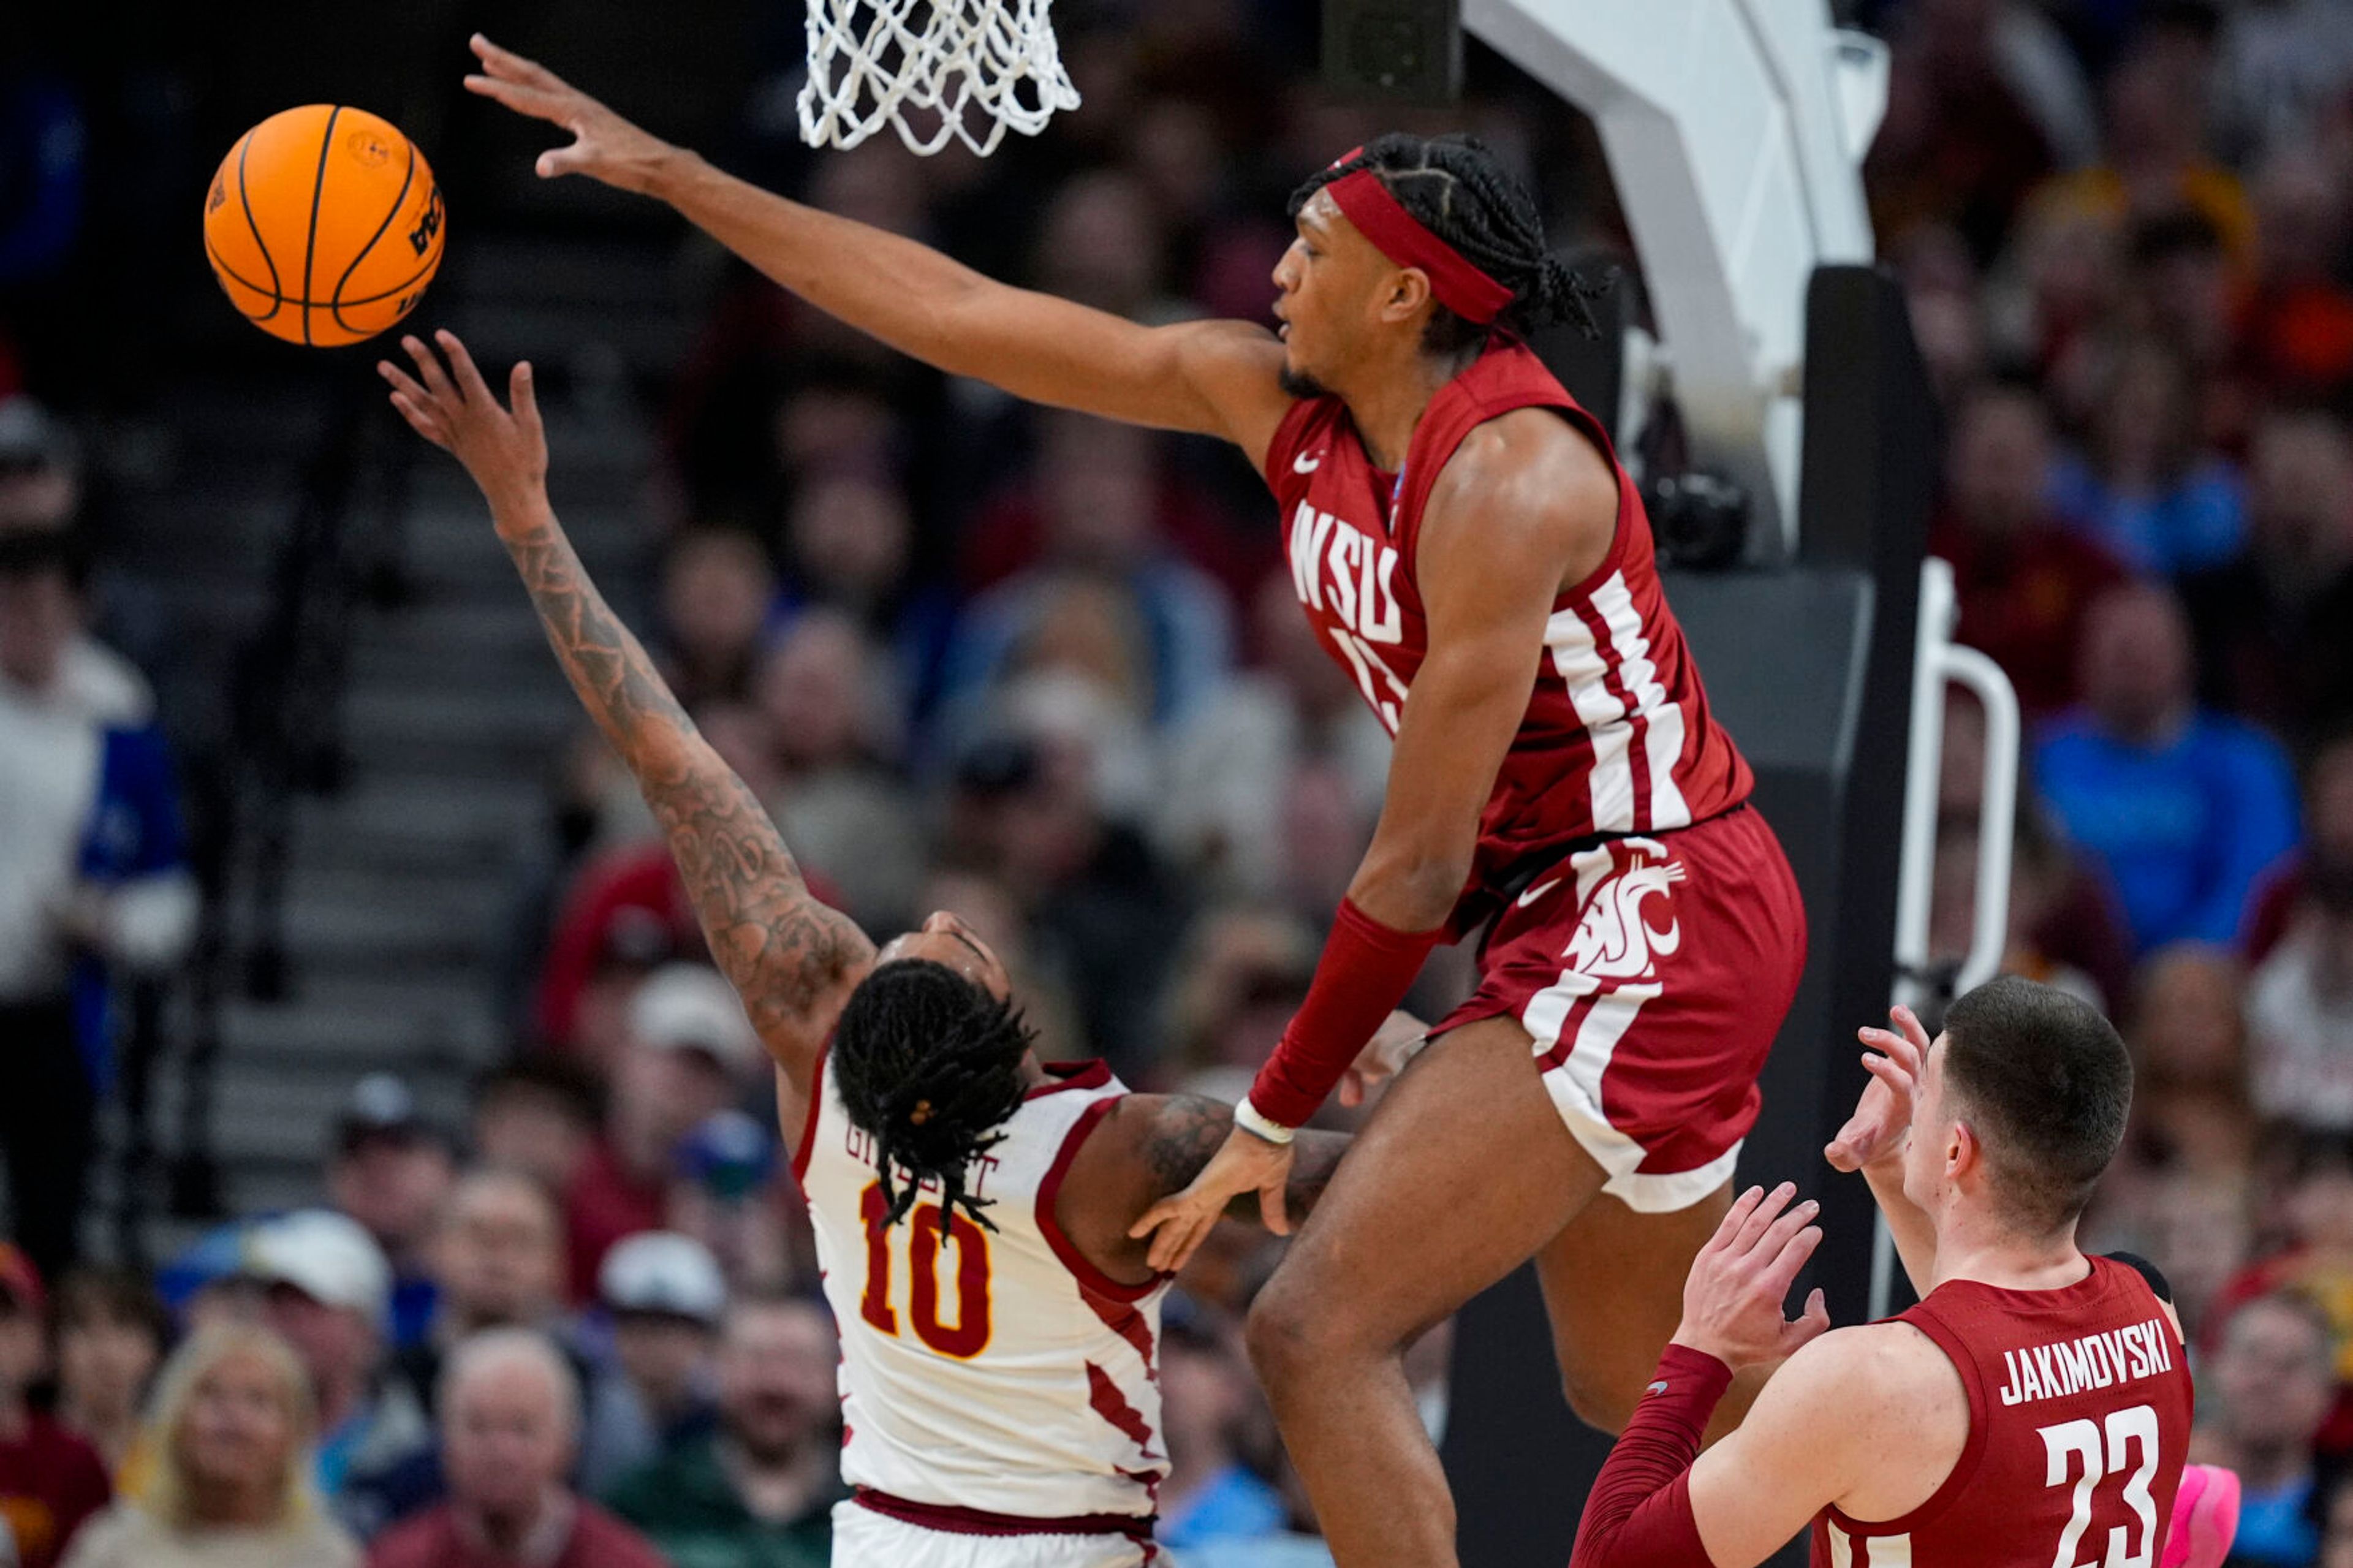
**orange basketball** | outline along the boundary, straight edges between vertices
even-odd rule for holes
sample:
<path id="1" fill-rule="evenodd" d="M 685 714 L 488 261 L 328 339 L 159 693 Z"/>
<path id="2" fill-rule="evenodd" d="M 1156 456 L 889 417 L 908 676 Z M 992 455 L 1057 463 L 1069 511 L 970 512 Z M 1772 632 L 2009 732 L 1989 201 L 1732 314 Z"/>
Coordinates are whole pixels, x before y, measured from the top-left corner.
<path id="1" fill-rule="evenodd" d="M 225 293 L 248 320 L 277 337 L 305 345 L 335 346 L 362 342 L 393 326 L 415 307 L 441 261 L 445 238 L 443 199 L 426 159 L 397 128 L 372 113 L 346 107 L 310 105 L 275 114 L 241 137 L 222 163 L 206 197 L 204 223 L 207 258 Z"/>

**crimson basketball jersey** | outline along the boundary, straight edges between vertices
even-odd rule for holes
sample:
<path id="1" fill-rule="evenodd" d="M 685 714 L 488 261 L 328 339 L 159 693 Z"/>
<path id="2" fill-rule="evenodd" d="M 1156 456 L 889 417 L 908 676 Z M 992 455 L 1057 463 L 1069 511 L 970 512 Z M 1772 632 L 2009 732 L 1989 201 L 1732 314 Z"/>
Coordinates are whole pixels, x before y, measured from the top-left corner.
<path id="1" fill-rule="evenodd" d="M 1956 1365 L 1969 1401 L 1969 1437 L 1951 1474 L 1927 1502 L 1901 1520 L 1857 1522 L 1829 1508 L 1814 1522 L 1812 1564 L 1820 1568 L 2154 1568 L 2160 1557 L 2191 1429 L 2192 1389 L 2181 1342 L 2146 1278 L 2126 1263 L 2094 1258 L 2085 1280 L 2053 1290 L 2012 1290 L 1966 1280 L 1947 1282 L 1898 1318 L 1926 1333 Z"/>
<path id="2" fill-rule="evenodd" d="M 1416 545 L 1428 493 L 1461 442 L 1476 426 L 1524 406 L 1552 407 L 1596 444 L 1618 473 L 1619 508 L 1610 550 L 1592 574 L 1554 601 L 1527 709 L 1482 815 L 1474 864 L 1452 927 L 1460 935 L 1491 910 L 1473 892 L 1504 886 L 1513 868 L 1597 834 L 1657 834 L 1707 819 L 1743 803 L 1753 786 L 1750 769 L 1710 712 L 1697 670 L 1661 587 L 1648 521 L 1634 484 L 1618 466 L 1605 434 L 1523 343 L 1499 337 L 1494 347 L 1437 393 L 1417 425 L 1398 474 L 1376 469 L 1342 400 L 1329 396 L 1299 401 L 1281 422 L 1267 451 L 1265 475 L 1286 520 L 1285 549 L 1296 593 L 1326 650 L 1350 671 L 1365 699 L 1393 734 L 1429 644 L 1426 615 L 1417 584 Z"/>
<path id="3" fill-rule="evenodd" d="M 872 1138 L 849 1121 L 827 1060 L 821 1058 L 796 1169 L 809 1207 L 825 1293 L 840 1330 L 843 1479 L 852 1486 L 930 1510 L 954 1531 L 958 1514 L 1060 1521 L 1072 1516 L 1148 1519 L 1167 1465 L 1155 1363 L 1165 1279 L 1145 1286 L 1122 1285 L 1093 1267 L 1061 1231 L 1054 1209 L 1063 1176 L 1084 1141 L 1127 1091 L 1103 1062 L 1056 1066 L 998 1131 L 1003 1136 L 968 1168 L 966 1190 L 986 1201 L 993 1231 L 940 1205 L 936 1183 L 925 1183 L 912 1214 L 888 1226 Z"/>

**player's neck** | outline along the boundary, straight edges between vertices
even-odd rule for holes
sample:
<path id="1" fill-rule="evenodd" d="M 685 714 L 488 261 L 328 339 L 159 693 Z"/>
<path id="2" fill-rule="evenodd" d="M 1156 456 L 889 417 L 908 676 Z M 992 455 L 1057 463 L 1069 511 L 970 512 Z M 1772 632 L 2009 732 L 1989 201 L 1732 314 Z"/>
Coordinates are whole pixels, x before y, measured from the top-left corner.
<path id="1" fill-rule="evenodd" d="M 1436 394 L 1478 358 L 1476 348 L 1440 358 L 1413 348 L 1396 357 L 1367 363 L 1364 374 L 1338 389 L 1370 459 L 1380 470 L 1395 474 L 1404 464 L 1414 430 Z"/>
<path id="2" fill-rule="evenodd" d="M 2060 1232 L 2040 1237 L 2023 1237 L 1996 1215 L 1966 1210 L 1939 1216 L 1935 1283 L 1964 1279 L 2004 1289 L 2029 1290 L 2059 1289 L 2080 1282 L 2089 1268 L 2078 1245 L 2073 1224 Z"/>

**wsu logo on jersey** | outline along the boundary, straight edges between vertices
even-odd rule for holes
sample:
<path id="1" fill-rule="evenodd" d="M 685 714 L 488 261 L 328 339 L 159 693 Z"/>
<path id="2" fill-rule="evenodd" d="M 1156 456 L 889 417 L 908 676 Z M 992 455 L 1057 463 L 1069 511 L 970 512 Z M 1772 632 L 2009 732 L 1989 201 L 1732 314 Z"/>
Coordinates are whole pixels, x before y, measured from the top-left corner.
<path id="1" fill-rule="evenodd" d="M 1656 956 L 1672 954 L 1680 947 L 1680 926 L 1671 916 L 1663 931 L 1649 923 L 1642 908 L 1651 899 L 1667 895 L 1672 885 L 1684 879 L 1685 872 L 1680 862 L 1638 861 L 1596 886 L 1566 954 L 1577 973 L 1598 980 L 1620 981 L 1645 979 L 1653 973 Z"/>
<path id="2" fill-rule="evenodd" d="M 1393 735 L 1409 689 L 1377 650 L 1377 647 L 1403 642 L 1402 616 L 1393 586 L 1399 555 L 1394 547 L 1303 500 L 1296 508 L 1291 529 L 1288 554 L 1297 596 L 1349 665 L 1366 699 Z"/>

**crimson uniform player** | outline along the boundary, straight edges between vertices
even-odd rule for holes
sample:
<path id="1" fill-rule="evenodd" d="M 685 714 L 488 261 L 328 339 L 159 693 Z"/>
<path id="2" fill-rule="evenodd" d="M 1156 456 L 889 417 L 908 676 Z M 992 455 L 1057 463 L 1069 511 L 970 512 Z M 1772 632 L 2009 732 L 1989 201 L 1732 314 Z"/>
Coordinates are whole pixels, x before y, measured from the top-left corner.
<path id="1" fill-rule="evenodd" d="M 1752 774 L 1712 717 L 1683 637 L 1661 594 L 1646 517 L 1599 428 L 1537 363 L 1521 334 L 1584 311 L 1581 287 L 1546 249 L 1536 205 L 1486 149 L 1463 139 L 1385 135 L 1307 182 L 1293 202 L 1297 237 L 1274 268 L 1282 332 L 1236 321 L 1151 327 L 991 280 L 919 244 L 764 193 L 646 133 L 538 66 L 477 38 L 472 89 L 574 133 L 537 161 L 543 176 L 576 173 L 658 197 L 801 298 L 921 360 L 1036 401 L 1231 440 L 1279 496 L 1294 584 L 1307 615 L 1397 739 L 1381 821 L 1332 931 L 1308 998 L 1235 1116 L 1237 1130 L 1189 1190 L 1145 1218 L 1155 1268 L 1177 1268 L 1234 1196 L 1258 1192 L 1275 1229 L 1293 1136 L 1359 1055 L 1435 945 L 1484 926 L 1481 989 L 1380 1105 L 1319 1212 L 1252 1310 L 1251 1351 L 1335 1556 L 1343 1564 L 1453 1562 L 1453 1508 L 1400 1365 L 1413 1338 L 1532 1256 L 1537 1258 L 1570 1401 L 1591 1421 L 1621 1421 L 1675 1318 L 1683 1272 L 1725 1208 L 1736 1152 L 1757 1110 L 1757 1077 L 1803 966 L 1803 919 L 1794 879 L 1772 833 L 1746 804 Z"/>
<path id="2" fill-rule="evenodd" d="M 2149 1568 L 2219 1564 L 2231 1535 L 2206 1527 L 2218 1509 L 2235 1515 L 2233 1479 L 2196 1467 L 2197 1496 L 2184 1481 L 2193 1396 L 2179 1322 L 2161 1276 L 2137 1258 L 2087 1257 L 2076 1247 L 2076 1220 L 2122 1139 L 2132 1069 L 2122 1040 L 2096 1010 L 2054 988 L 2002 977 L 1958 999 L 1933 1044 L 1907 1009 L 1895 1010 L 1898 1031 L 1864 1029 L 1873 1082 L 1827 1154 L 1837 1168 L 1865 1173 L 1921 1301 L 1887 1321 L 1830 1331 L 1820 1290 L 1797 1322 L 1783 1321 L 1781 1300 L 1820 1236 L 1791 1185 L 1745 1194 L 1693 1265 L 1681 1325 L 1588 1499 L 1571 1568 L 1752 1568 L 1811 1522 L 1814 1568 Z M 1735 1367 L 1781 1363 L 1737 1430 L 1701 1455 L 1701 1432 Z"/>
<path id="3" fill-rule="evenodd" d="M 380 363 L 398 410 L 419 433 L 458 456 L 482 489 L 560 663 L 584 705 L 629 768 L 666 837 L 712 952 L 776 1064 L 779 1110 L 812 1218 L 826 1291 L 842 1332 L 843 1474 L 856 1493 L 835 1510 L 832 1562 L 839 1568 L 1138 1568 L 1155 1560 L 1152 1515 L 1167 1464 L 1155 1366 L 1163 1275 L 1129 1231 L 1139 1214 L 1198 1173 L 1231 1128 L 1228 1109 L 1199 1098 L 1129 1094 L 1103 1063 L 1047 1068 L 1032 1053 L 1003 964 L 985 942 L 946 911 L 878 948 L 852 921 L 813 897 L 760 802 L 713 750 L 592 584 L 551 510 L 545 489 L 546 448 L 526 364 L 512 374 L 512 411 L 500 405 L 455 336 L 441 332 L 448 364 L 414 337 L 405 340 L 416 374 Z M 1284 1206 L 1303 1217 L 1337 1163 L 1344 1138 L 1322 1133 L 1293 1165 Z"/>

